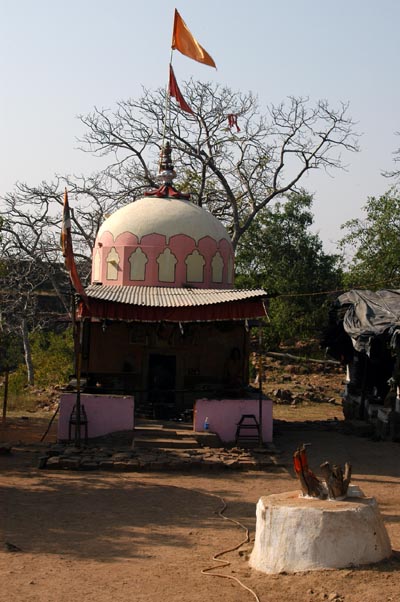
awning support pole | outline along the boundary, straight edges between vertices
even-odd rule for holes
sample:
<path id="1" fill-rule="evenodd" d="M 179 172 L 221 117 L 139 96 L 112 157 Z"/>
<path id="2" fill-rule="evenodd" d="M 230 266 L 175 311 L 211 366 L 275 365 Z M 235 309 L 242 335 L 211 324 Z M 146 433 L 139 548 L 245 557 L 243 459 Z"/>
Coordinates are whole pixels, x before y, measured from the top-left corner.
<path id="1" fill-rule="evenodd" d="M 259 395 L 259 448 L 263 447 L 263 391 L 262 387 L 263 383 L 263 376 L 262 353 L 262 326 L 260 321 L 258 328 L 258 373 Z"/>

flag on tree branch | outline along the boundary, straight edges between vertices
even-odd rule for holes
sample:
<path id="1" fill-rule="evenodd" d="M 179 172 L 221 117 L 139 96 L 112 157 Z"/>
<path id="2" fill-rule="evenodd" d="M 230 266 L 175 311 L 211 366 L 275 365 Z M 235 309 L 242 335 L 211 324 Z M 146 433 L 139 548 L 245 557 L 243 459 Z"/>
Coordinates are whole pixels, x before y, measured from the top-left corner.
<path id="1" fill-rule="evenodd" d="M 192 34 L 176 9 L 175 11 L 172 41 L 172 49 L 178 50 L 183 54 L 196 61 L 216 68 L 216 64 L 212 58 L 202 46 L 197 41 Z"/>
<path id="2" fill-rule="evenodd" d="M 61 239 L 61 247 L 63 255 L 65 259 L 65 265 L 69 273 L 70 279 L 76 291 L 82 298 L 86 306 L 88 306 L 88 298 L 84 290 L 77 271 L 73 251 L 71 231 L 70 209 L 69 206 L 67 189 L 65 187 L 62 222 Z"/>
<path id="3" fill-rule="evenodd" d="M 169 94 L 176 99 L 181 109 L 193 115 L 193 111 L 187 103 L 184 98 L 181 92 L 177 83 L 173 69 L 171 63 L 170 66 L 169 89 Z"/>
<path id="4" fill-rule="evenodd" d="M 236 131 L 239 132 L 241 131 L 239 126 L 238 125 L 238 115 L 236 114 L 229 114 L 227 115 L 228 121 L 228 125 L 231 130 L 232 127 L 236 127 Z"/>

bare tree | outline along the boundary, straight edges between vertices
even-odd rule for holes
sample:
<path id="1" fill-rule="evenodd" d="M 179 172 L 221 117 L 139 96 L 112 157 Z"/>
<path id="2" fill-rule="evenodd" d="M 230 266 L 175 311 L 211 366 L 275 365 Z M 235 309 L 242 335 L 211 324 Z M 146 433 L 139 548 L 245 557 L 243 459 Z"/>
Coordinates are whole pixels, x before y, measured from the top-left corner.
<path id="1" fill-rule="evenodd" d="M 86 260 L 91 251 L 97 231 L 106 215 L 119 207 L 120 195 L 117 200 L 107 186 L 107 174 L 99 173 L 89 178 L 83 177 L 58 176 L 52 183 L 43 182 L 38 186 L 32 187 L 22 183 L 17 183 L 14 190 L 6 195 L 2 200 L 3 214 L 2 232 L 7 236 L 9 248 L 19 249 L 24 255 L 32 259 L 51 264 L 60 260 L 60 239 L 63 198 L 63 190 L 65 186 L 68 188 L 71 201 L 71 220 L 74 232 L 74 249 L 77 260 Z"/>
<path id="2" fill-rule="evenodd" d="M 29 335 L 36 330 L 41 329 L 57 319 L 56 314 L 68 314 L 71 309 L 71 289 L 60 250 L 60 236 L 63 199 L 62 189 L 67 186 L 74 201 L 74 207 L 71 211 L 71 220 L 74 227 L 74 252 L 83 282 L 87 282 L 91 268 L 90 253 L 98 229 L 106 214 L 113 211 L 119 205 L 106 186 L 107 176 L 101 173 L 89 178 L 58 177 L 51 183 L 44 182 L 39 186 L 33 187 L 20 183 L 2 199 L 3 214 L 0 218 L 0 264 L 2 268 L 0 272 L 0 330 L 5 334 L 12 333 L 22 340 L 29 384 L 34 384 L 34 369 L 31 357 Z M 49 286 L 57 296 L 58 302 L 53 312 L 43 311 L 43 292 L 50 297 Z"/>
<path id="3" fill-rule="evenodd" d="M 305 98 L 292 98 L 278 106 L 271 106 L 265 115 L 261 114 L 257 99 L 251 94 L 242 94 L 214 84 L 191 81 L 185 85 L 184 93 L 193 110 L 193 115 L 185 114 L 171 101 L 168 123 L 164 123 L 166 100 L 165 90 L 145 91 L 140 99 L 119 102 L 114 111 L 96 109 L 89 115 L 79 117 L 87 130 L 81 142 L 83 150 L 109 159 L 108 167 L 91 176 L 58 176 L 50 183 L 44 182 L 34 187 L 21 183 L 2 199 L 3 232 L 7 239 L 8 251 L 41 265 L 47 264 L 50 279 L 52 275 L 51 267 L 60 262 L 59 236 L 60 232 L 63 188 L 69 189 L 75 256 L 80 265 L 83 282 L 87 281 L 90 270 L 90 257 L 97 231 L 105 217 L 119 207 L 140 197 L 146 189 L 157 186 L 156 173 L 160 149 L 166 136 L 172 143 L 174 160 L 180 181 L 178 186 L 191 192 L 193 201 L 206 207 L 228 227 L 235 246 L 262 210 L 271 200 L 297 188 L 302 178 L 308 171 L 321 168 L 329 170 L 343 167 L 341 152 L 357 150 L 357 137 L 352 119 L 347 115 L 348 106 L 342 103 L 338 109 L 332 109 L 325 100 L 311 106 Z M 228 115 L 236 116 L 240 129 L 228 125 Z M 53 288 L 58 291 L 55 279 Z"/>
<path id="4" fill-rule="evenodd" d="M 172 102 L 166 131 L 173 148 L 174 160 L 182 184 L 190 189 L 194 202 L 205 206 L 228 226 L 235 246 L 262 209 L 272 200 L 290 190 L 295 190 L 305 173 L 314 169 L 334 169 L 343 167 L 341 152 L 358 150 L 357 140 L 352 119 L 347 115 L 348 106 L 342 103 L 338 109 L 331 108 L 327 101 L 320 101 L 311 107 L 307 99 L 290 97 L 286 103 L 270 107 L 266 115 L 260 114 L 257 99 L 251 94 L 242 94 L 217 85 L 190 81 L 185 86 L 184 94 L 195 115 L 184 113 Z M 151 167 L 157 160 L 164 133 L 165 90 L 146 91 L 140 99 L 119 102 L 115 111 L 95 109 L 91 114 L 79 117 L 88 130 L 82 141 L 82 149 L 100 156 L 112 157 L 107 173 L 110 182 L 114 184 L 117 196 L 134 199 L 148 187 L 155 184 Z M 227 118 L 231 113 L 237 117 L 240 131 L 229 127 Z"/>
<path id="5" fill-rule="evenodd" d="M 104 218 L 120 206 L 141 196 L 146 189 L 157 186 L 156 167 L 165 133 L 172 144 L 174 160 L 182 188 L 190 189 L 193 201 L 206 207 L 228 227 L 235 246 L 263 208 L 273 199 L 297 188 L 305 173 L 314 169 L 343 168 L 341 152 L 357 150 L 357 137 L 352 119 L 347 115 L 348 106 L 342 103 L 338 109 L 331 109 L 326 101 L 319 101 L 312 107 L 305 98 L 289 98 L 287 102 L 269 108 L 265 116 L 260 113 L 257 99 L 251 94 L 242 94 L 214 84 L 191 81 L 185 85 L 184 93 L 193 110 L 193 115 L 185 114 L 171 101 L 169 122 L 164 126 L 166 98 L 165 90 L 145 91 L 140 99 L 119 102 L 114 111 L 96 109 L 89 115 L 79 117 L 87 130 L 81 142 L 83 150 L 109 159 L 108 167 L 91 176 L 57 176 L 53 182 L 34 187 L 21 183 L 2 199 L 4 221 L 3 228 L 23 252 L 32 259 L 52 264 L 59 259 L 59 234 L 61 222 L 62 194 L 65 185 L 69 189 L 75 254 L 78 262 L 90 257 L 96 234 Z M 231 113 L 237 117 L 240 131 L 229 127 L 227 118 Z M 89 268 L 87 263 L 82 279 L 88 278 Z M 31 243 L 27 249 L 26 239 Z"/>
<path id="6" fill-rule="evenodd" d="M 2 240 L 2 244 L 0 282 L 0 332 L 4 335 L 13 335 L 18 337 L 22 342 L 27 374 L 27 381 L 29 385 L 34 385 L 34 371 L 29 334 L 42 328 L 53 318 L 51 311 L 45 311 L 43 307 L 43 293 L 52 285 L 47 264 L 25 258 L 21 259 L 21 254 L 13 255 L 11 244 L 8 248 L 7 241 Z M 51 294 L 51 290 L 46 293 Z"/>

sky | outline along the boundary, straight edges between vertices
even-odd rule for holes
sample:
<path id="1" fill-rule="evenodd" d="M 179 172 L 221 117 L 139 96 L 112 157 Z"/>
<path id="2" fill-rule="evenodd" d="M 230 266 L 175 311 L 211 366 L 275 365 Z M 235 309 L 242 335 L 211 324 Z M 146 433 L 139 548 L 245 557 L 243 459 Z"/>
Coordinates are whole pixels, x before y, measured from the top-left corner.
<path id="1" fill-rule="evenodd" d="M 249 0 L 245 2 L 237 0 L 140 0 L 0 0 L 0 197 L 11 191 L 17 181 L 35 185 L 58 174 L 89 174 L 99 167 L 98 159 L 79 151 L 77 139 L 84 134 L 84 128 L 76 116 L 89 113 L 95 107 L 112 109 L 118 100 L 141 96 L 142 88 L 156 89 L 167 84 L 174 7 L 178 9 L 191 31 L 217 62 L 217 71 L 174 53 L 174 67 L 178 80 L 183 81 L 191 76 L 202 81 L 211 81 L 257 95 L 262 110 L 291 96 L 309 97 L 311 103 L 324 98 L 335 108 L 342 102 L 350 102 L 349 114 L 357 123 L 357 130 L 361 135 L 359 153 L 346 153 L 343 158 L 347 171 L 314 172 L 302 181 L 303 187 L 314 195 L 315 228 L 328 252 L 335 252 L 337 242 L 344 234 L 340 226 L 350 219 L 362 217 L 362 209 L 368 197 L 382 195 L 394 183 L 380 174 L 394 167 L 393 153 L 400 144 L 395 132 L 400 130 L 400 81 L 398 76 L 400 55 L 400 2 L 396 0 L 337 0 L 333 3 L 319 0 Z"/>

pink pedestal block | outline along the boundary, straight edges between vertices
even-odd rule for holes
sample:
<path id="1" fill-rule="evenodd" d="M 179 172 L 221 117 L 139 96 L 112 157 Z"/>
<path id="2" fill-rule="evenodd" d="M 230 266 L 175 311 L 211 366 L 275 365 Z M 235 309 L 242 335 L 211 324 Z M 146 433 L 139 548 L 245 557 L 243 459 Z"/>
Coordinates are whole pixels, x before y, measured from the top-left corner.
<path id="1" fill-rule="evenodd" d="M 193 426 L 195 431 L 203 431 L 205 418 L 208 418 L 210 432 L 214 432 L 218 435 L 222 442 L 226 443 L 235 441 L 236 429 L 241 416 L 245 414 L 252 414 L 259 420 L 259 401 L 255 399 L 228 399 L 218 400 L 200 399 L 195 401 L 194 422 Z M 265 398 L 262 402 L 262 433 L 264 442 L 271 442 L 273 435 L 272 401 Z"/>
<path id="2" fill-rule="evenodd" d="M 88 434 L 89 438 L 105 435 L 114 432 L 125 430 L 130 430 L 134 428 L 134 396 L 121 396 L 86 394 L 81 394 L 81 403 L 85 408 L 88 420 Z M 76 402 L 76 393 L 66 393 L 61 395 L 60 404 L 60 413 L 58 425 L 58 440 L 67 440 L 68 436 L 69 420 L 73 407 Z M 74 425 L 71 432 L 71 436 L 74 437 Z"/>

